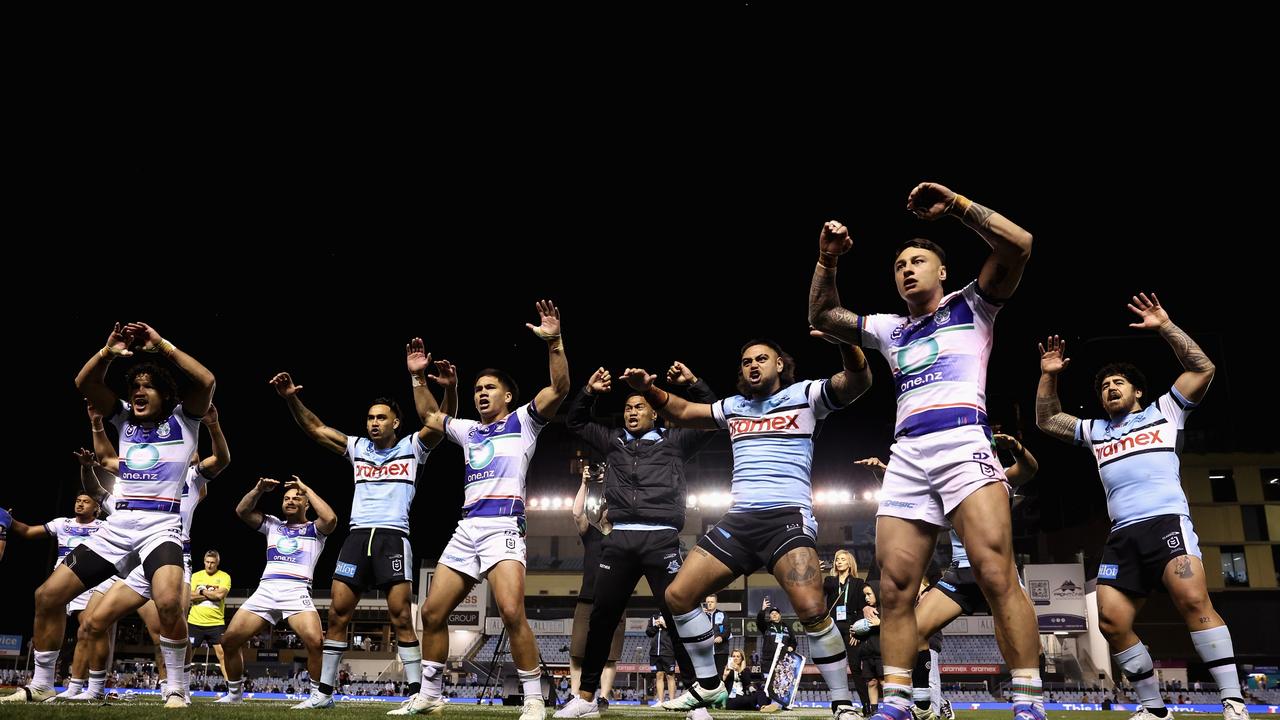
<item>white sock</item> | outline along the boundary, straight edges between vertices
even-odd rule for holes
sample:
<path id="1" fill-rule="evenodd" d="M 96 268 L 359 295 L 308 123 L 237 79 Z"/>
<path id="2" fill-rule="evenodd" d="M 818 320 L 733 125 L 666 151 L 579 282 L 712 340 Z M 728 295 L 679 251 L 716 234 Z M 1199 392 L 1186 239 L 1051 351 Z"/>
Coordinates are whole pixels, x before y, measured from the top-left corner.
<path id="1" fill-rule="evenodd" d="M 40 651 L 36 650 L 35 655 L 35 669 L 31 683 L 31 687 L 39 689 L 52 689 L 55 682 L 55 668 L 60 654 L 60 650 Z"/>

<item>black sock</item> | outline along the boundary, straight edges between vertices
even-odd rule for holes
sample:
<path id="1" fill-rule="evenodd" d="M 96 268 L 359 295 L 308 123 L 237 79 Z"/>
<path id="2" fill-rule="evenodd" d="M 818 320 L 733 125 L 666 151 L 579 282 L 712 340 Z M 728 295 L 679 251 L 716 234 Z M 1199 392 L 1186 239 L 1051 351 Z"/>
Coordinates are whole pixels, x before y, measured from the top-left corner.
<path id="1" fill-rule="evenodd" d="M 713 690 L 719 686 L 721 682 L 720 678 L 716 677 L 709 678 L 698 678 L 698 685 L 702 688 L 708 690 Z"/>
<path id="2" fill-rule="evenodd" d="M 1168 711 L 1167 707 L 1161 707 L 1159 708 L 1146 708 L 1148 712 L 1155 716 L 1160 718 L 1164 718 L 1168 716 Z"/>
<path id="3" fill-rule="evenodd" d="M 318 684 L 318 691 L 322 694 L 329 695 L 333 695 L 333 687 L 329 685 L 322 682 Z"/>
<path id="4" fill-rule="evenodd" d="M 912 672 L 913 695 L 915 689 L 929 688 L 929 669 L 930 653 L 927 649 L 922 651 L 918 651 L 916 660 Z M 929 709 L 931 705 L 931 699 L 927 697 L 923 699 L 915 699 L 915 706 L 921 709 Z"/>

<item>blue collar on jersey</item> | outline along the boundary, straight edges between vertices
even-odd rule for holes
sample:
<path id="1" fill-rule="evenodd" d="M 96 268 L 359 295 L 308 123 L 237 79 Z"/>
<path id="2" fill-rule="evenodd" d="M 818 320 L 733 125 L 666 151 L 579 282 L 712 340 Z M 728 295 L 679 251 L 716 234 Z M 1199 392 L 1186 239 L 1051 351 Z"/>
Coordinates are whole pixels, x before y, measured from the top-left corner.
<path id="1" fill-rule="evenodd" d="M 656 428 L 654 428 L 644 434 L 640 439 L 646 440 L 657 441 L 662 439 L 662 433 Z M 627 443 L 633 441 L 637 438 L 628 431 L 624 429 L 624 436 Z"/>

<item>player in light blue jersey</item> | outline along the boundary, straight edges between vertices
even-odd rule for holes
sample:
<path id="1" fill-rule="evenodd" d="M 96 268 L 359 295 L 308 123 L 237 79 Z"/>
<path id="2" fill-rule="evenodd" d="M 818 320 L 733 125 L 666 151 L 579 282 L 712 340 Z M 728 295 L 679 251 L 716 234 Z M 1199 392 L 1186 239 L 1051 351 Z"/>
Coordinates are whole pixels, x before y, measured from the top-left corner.
<path id="1" fill-rule="evenodd" d="M 353 437 L 327 426 L 301 402 L 300 389 L 288 372 L 281 372 L 269 380 L 302 430 L 321 446 L 346 458 L 352 465 L 355 490 L 352 503 L 351 530 L 342 546 L 333 575 L 321 674 L 308 699 L 294 706 L 296 710 L 333 707 L 333 694 L 341 659 L 347 648 L 347 628 L 362 593 L 371 587 L 386 591 L 388 613 L 396 633 L 398 651 L 412 695 L 421 681 L 421 650 L 412 620 L 413 555 L 409 538 L 409 509 L 414 498 L 420 465 L 441 439 L 441 432 L 425 427 L 400 439 L 401 411 L 393 398 L 376 398 L 366 410 L 366 437 Z M 444 389 L 444 407 L 455 408 L 457 403 L 456 375 L 451 370 L 432 377 Z M 413 374 L 414 392 L 431 395 L 425 380 Z"/>
<path id="2" fill-rule="evenodd" d="M 110 416 L 119 433 L 121 469 L 114 511 L 100 532 L 74 550 L 37 591 L 34 641 L 36 669 L 31 683 L 0 702 L 37 702 L 53 695 L 54 670 L 61 647 L 65 624 L 65 604 L 85 590 L 115 575 L 124 575 L 140 564 L 153 588 L 153 596 L 164 632 L 163 651 L 170 678 L 165 694 L 167 707 L 186 707 L 185 660 L 187 641 L 186 617 L 182 611 L 184 594 L 180 516 L 180 500 L 190 456 L 196 447 L 200 419 L 210 405 L 215 387 L 215 376 L 196 359 L 176 347 L 146 323 L 136 322 L 113 327 L 104 347 L 93 354 L 76 376 L 76 387 L 103 416 Z M 130 399 L 122 403 L 106 383 L 107 368 L 116 357 L 131 356 L 134 350 L 164 355 L 192 381 L 181 395 L 165 368 L 150 363 L 134 366 L 125 377 Z"/>
<path id="3" fill-rule="evenodd" d="M 993 249 L 974 281 L 948 294 L 941 285 L 948 275 L 944 250 L 930 240 L 915 238 L 900 245 L 893 266 L 897 291 L 907 305 L 907 314 L 860 315 L 842 307 L 836 288 L 836 262 L 853 247 L 847 228 L 835 220 L 825 224 L 819 238 L 820 255 L 810 287 L 809 321 L 816 328 L 850 343 L 882 352 L 893 371 L 897 408 L 895 432 L 877 516 L 877 562 L 881 569 L 882 648 L 885 704 L 877 720 L 908 720 L 911 714 L 911 671 L 917 643 L 914 608 L 920 581 L 933 553 L 938 530 L 951 525 L 963 539 L 998 628 L 997 638 L 1012 675 L 1013 715 L 1018 720 L 1044 720 L 1036 617 L 1027 596 L 1020 589 L 1013 557 L 1009 503 L 1002 468 L 992 460 L 985 402 L 987 363 L 992 348 L 996 315 L 1018 286 L 1032 247 L 1032 236 L 1009 219 L 938 184 L 925 181 L 910 191 L 906 208 L 925 221 L 952 215 L 975 232 Z"/>
<path id="4" fill-rule="evenodd" d="M 547 343 L 551 384 L 541 389 L 530 403 L 517 406 L 519 390 L 509 374 L 492 368 L 481 370 L 472 390 L 480 421 L 459 419 L 438 408 L 428 392 L 415 393 L 419 414 L 426 426 L 442 433 L 465 450 L 465 502 L 457 529 L 442 554 L 421 611 L 424 628 L 424 680 L 421 691 L 393 714 L 435 714 L 443 711 L 442 684 L 449 643 L 447 617 L 486 575 L 510 642 L 511 652 L 525 695 L 520 720 L 541 720 L 545 715 L 539 652 L 525 612 L 525 478 L 538 436 L 568 395 L 570 382 L 561 333 L 560 312 L 549 299 L 537 302 L 540 326 L 526 326 Z M 422 376 L 431 361 L 420 338 L 414 338 L 407 348 L 407 362 L 417 384 L 426 383 Z"/>
<path id="5" fill-rule="evenodd" d="M 1134 619 L 1151 590 L 1163 584 L 1190 632 L 1194 645 L 1217 682 L 1226 720 L 1242 720 L 1248 717 L 1239 683 L 1230 632 L 1209 598 L 1200 551 L 1180 479 L 1180 454 L 1184 419 L 1205 397 L 1216 368 L 1187 333 L 1174 324 L 1154 293 L 1135 295 L 1128 307 L 1139 319 L 1129 327 L 1155 331 L 1169 343 L 1184 370 L 1168 391 L 1144 408 L 1141 402 L 1147 392 L 1145 376 L 1134 366 L 1124 362 L 1106 365 L 1096 375 L 1094 389 L 1107 418 L 1086 421 L 1063 412 L 1058 395 L 1058 375 L 1069 365 L 1065 341 L 1053 335 L 1041 347 L 1041 375 L 1037 392 L 1037 425 L 1054 438 L 1091 449 L 1098 466 L 1113 524 L 1098 567 L 1097 592 L 1101 629 L 1118 663 L 1134 685 L 1143 707 L 1134 718 L 1168 718 L 1153 670 L 1153 659 L 1132 628 Z"/>
<path id="6" fill-rule="evenodd" d="M 259 498 L 279 486 L 279 481 L 264 477 L 241 499 L 235 511 L 244 523 L 267 537 L 267 559 L 261 582 L 253 594 L 237 611 L 223 637 L 223 643 L 229 687 L 228 693 L 216 702 L 223 704 L 237 704 L 243 701 L 244 662 L 241 649 L 251 637 L 285 620 L 303 642 L 308 654 L 308 669 L 313 677 L 320 676 L 323 647 L 323 634 L 320 618 L 311 598 L 311 587 L 315 567 L 327 537 L 337 528 L 337 515 L 325 501 L 295 475 L 292 481 L 287 482 L 281 503 L 282 519 L 256 510 Z M 315 521 L 307 521 L 308 508 L 316 511 Z"/>
<path id="7" fill-rule="evenodd" d="M 772 340 L 751 340 L 739 352 L 739 394 L 710 404 L 693 403 L 654 387 L 655 376 L 642 369 L 628 368 L 623 377 L 665 418 L 685 427 L 729 430 L 733 453 L 732 506 L 722 519 L 700 539 L 664 595 L 677 624 L 676 631 L 690 656 L 698 678 L 681 697 L 663 703 L 664 709 L 689 711 L 693 720 L 707 720 L 707 707 L 728 697 L 714 658 L 714 627 L 699 603 L 709 594 L 725 589 L 734 579 L 763 567 L 780 581 L 809 636 L 814 660 L 830 690 L 833 715 L 839 720 L 857 717 L 848 686 L 846 648 L 838 628 L 828 615 L 815 542 L 817 526 L 812 513 L 811 468 L 814 436 L 826 415 L 853 402 L 870 386 L 871 376 L 861 349 L 839 343 L 844 369 L 825 381 L 794 381 L 794 361 Z"/>

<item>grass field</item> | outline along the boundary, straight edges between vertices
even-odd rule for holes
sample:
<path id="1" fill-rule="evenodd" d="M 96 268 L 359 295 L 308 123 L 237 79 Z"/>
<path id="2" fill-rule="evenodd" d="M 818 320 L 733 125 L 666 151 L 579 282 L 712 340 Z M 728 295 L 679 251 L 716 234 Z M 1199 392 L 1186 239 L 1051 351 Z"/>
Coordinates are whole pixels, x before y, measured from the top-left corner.
<path id="1" fill-rule="evenodd" d="M 216 717 L 231 720 L 256 720 L 264 718 L 306 717 L 307 713 L 289 710 L 290 703 L 281 701 L 248 701 L 238 706 L 214 706 L 211 700 L 197 699 L 188 710 L 166 710 L 158 699 L 149 698 L 116 702 L 105 706 L 78 704 L 7 705 L 0 709 L 0 718 L 31 719 L 68 718 L 123 719 L 190 715 L 202 718 Z M 460 703 L 450 705 L 444 714 L 453 720 L 515 720 L 519 714 L 519 707 L 480 706 Z M 371 720 L 382 717 L 395 706 L 389 703 L 373 702 L 347 702 L 330 711 L 315 711 L 327 717 Z M 603 717 L 619 720 L 680 720 L 683 715 L 637 706 L 613 706 Z M 1124 720 L 1129 713 L 1117 712 L 1083 712 L 1049 711 L 1049 717 L 1055 720 Z M 957 711 L 957 720 L 1009 720 L 1011 713 L 1007 711 Z M 830 712 L 820 709 L 800 709 L 773 714 L 772 718 L 829 718 Z M 758 720 L 764 716 L 756 712 L 712 711 L 715 720 Z"/>

